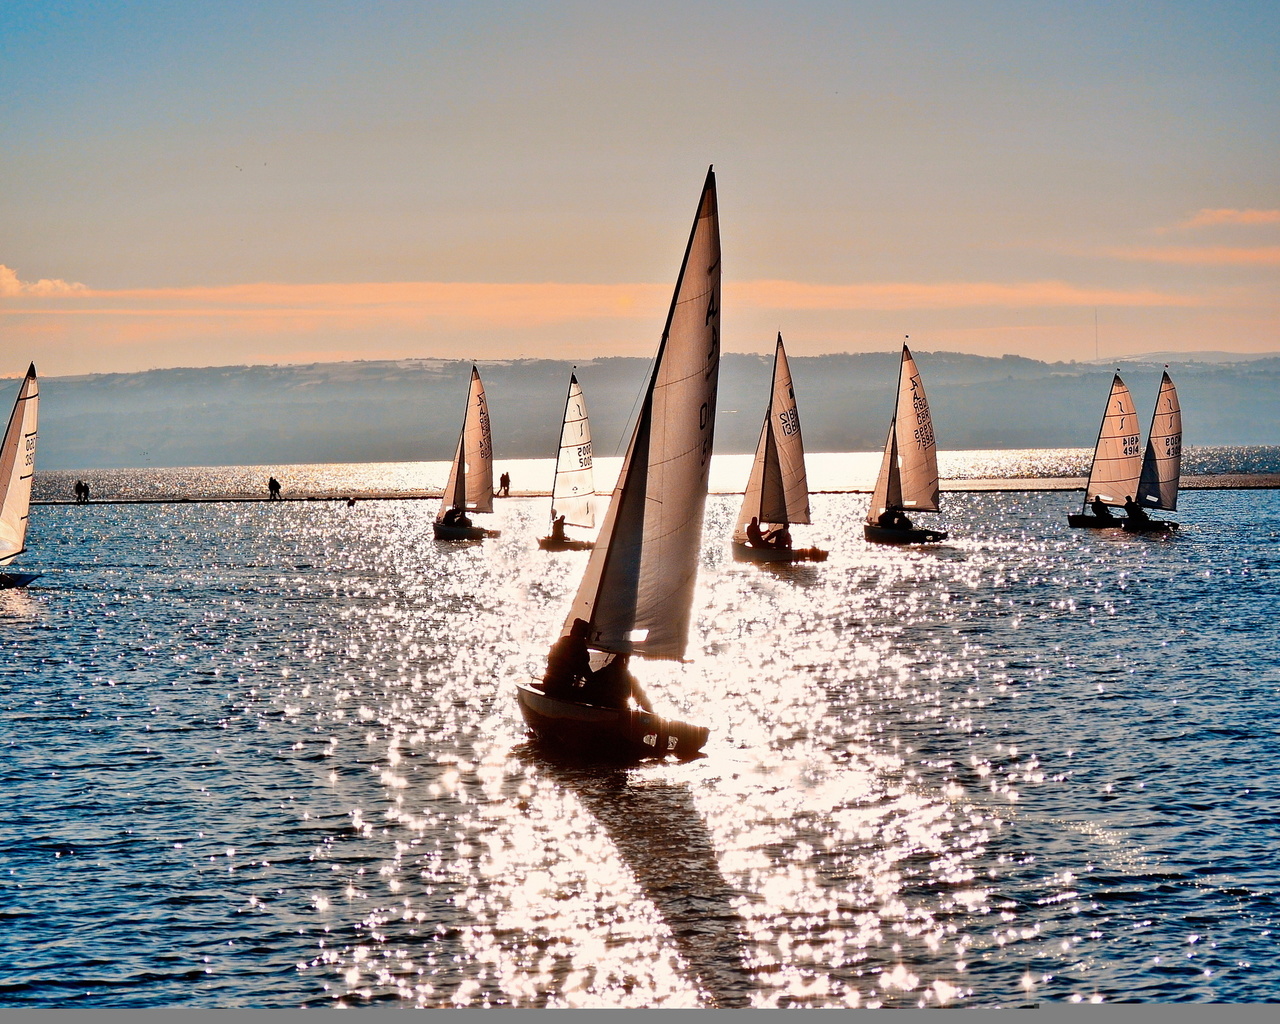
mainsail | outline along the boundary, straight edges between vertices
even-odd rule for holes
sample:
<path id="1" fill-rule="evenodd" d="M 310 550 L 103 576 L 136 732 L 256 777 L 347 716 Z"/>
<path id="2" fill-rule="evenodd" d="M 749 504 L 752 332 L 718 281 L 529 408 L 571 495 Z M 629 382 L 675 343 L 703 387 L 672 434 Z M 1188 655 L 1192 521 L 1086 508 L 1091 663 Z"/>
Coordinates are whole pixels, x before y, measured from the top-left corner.
<path id="1" fill-rule="evenodd" d="M 1142 463 L 1142 450 L 1140 444 L 1140 430 L 1134 404 L 1129 390 L 1117 373 L 1114 378 L 1100 430 L 1084 498 L 1084 506 L 1089 506 L 1096 497 L 1108 506 L 1123 507 L 1126 499 L 1135 496 Z"/>
<path id="2" fill-rule="evenodd" d="M 0 450 L 0 565 L 6 565 L 24 551 L 35 459 L 37 432 L 38 387 L 35 368 L 32 362 L 20 387 Z"/>
<path id="3" fill-rule="evenodd" d="M 939 480 L 935 440 L 928 403 L 918 369 L 908 347 L 903 344 L 895 411 L 890 425 L 880 472 L 873 493 L 867 519 L 874 526 L 886 510 L 892 508 L 939 512 Z"/>
<path id="4" fill-rule="evenodd" d="M 1172 511 L 1176 510 L 1180 473 L 1182 442 L 1182 427 L 1180 407 L 1175 387 L 1166 370 L 1163 375 L 1153 415 L 1138 486 L 1137 501 L 1144 507 Z"/>
<path id="5" fill-rule="evenodd" d="M 493 511 L 493 481 L 489 415 L 483 386 L 477 368 L 473 366 L 464 421 L 449 478 L 444 491 L 437 521 L 443 520 L 445 514 L 452 506 L 468 511 L 489 513 Z"/>
<path id="6" fill-rule="evenodd" d="M 681 659 L 687 644 L 713 440 L 720 353 L 721 255 L 714 171 L 708 171 L 662 338 L 621 473 L 595 547 L 562 631 L 567 634 L 575 618 L 590 623 L 588 643 L 599 650 L 634 653 L 653 658 Z"/>
<path id="7" fill-rule="evenodd" d="M 563 516 L 566 525 L 588 528 L 595 527 L 593 500 L 595 494 L 593 478 L 591 437 L 584 397 L 576 375 L 571 375 L 556 466 L 552 499 L 552 518 Z"/>
<path id="8" fill-rule="evenodd" d="M 803 445 L 797 407 L 781 333 L 777 338 L 770 399 L 734 535 L 736 542 L 746 542 L 746 526 L 754 516 L 761 525 L 810 524 L 810 513 Z"/>

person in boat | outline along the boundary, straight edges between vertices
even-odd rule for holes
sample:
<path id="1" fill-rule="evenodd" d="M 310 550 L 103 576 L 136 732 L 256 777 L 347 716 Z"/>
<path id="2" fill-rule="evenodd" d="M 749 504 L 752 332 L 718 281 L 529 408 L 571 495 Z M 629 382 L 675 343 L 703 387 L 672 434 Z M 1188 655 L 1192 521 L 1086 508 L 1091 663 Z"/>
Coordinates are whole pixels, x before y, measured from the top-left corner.
<path id="1" fill-rule="evenodd" d="M 459 527 L 470 527 L 472 524 L 471 520 L 465 515 L 465 510 L 454 505 L 446 511 L 442 521 L 444 526 Z"/>
<path id="2" fill-rule="evenodd" d="M 569 633 L 559 638 L 550 648 L 543 680 L 543 690 L 547 696 L 568 700 L 582 700 L 583 685 L 593 676 L 587 644 L 589 625 L 585 619 L 577 618 L 573 622 Z"/>
<path id="3" fill-rule="evenodd" d="M 878 517 L 877 524 L 880 528 L 895 530 L 911 530 L 913 526 L 910 520 L 905 514 L 902 509 L 895 506 L 890 506 Z"/>
<path id="4" fill-rule="evenodd" d="M 565 516 L 561 515 L 553 518 L 551 529 L 550 540 L 557 542 L 563 542 L 566 540 L 565 527 Z"/>
<path id="5" fill-rule="evenodd" d="M 1124 507 L 1128 519 L 1136 523 L 1145 523 L 1150 522 L 1150 518 L 1144 509 L 1130 496 L 1126 496 Z"/>
<path id="6" fill-rule="evenodd" d="M 578 699 L 580 702 L 598 706 L 624 710 L 628 709 L 628 699 L 634 699 L 637 705 L 652 714 L 653 706 L 637 680 L 629 671 L 629 653 L 621 653 L 616 655 L 605 665 L 588 678 Z"/>
<path id="7" fill-rule="evenodd" d="M 281 484 L 274 476 L 270 476 L 268 482 L 269 500 L 273 501 L 280 500 Z"/>
<path id="8" fill-rule="evenodd" d="M 1101 496 L 1096 495 L 1090 504 L 1094 515 L 1098 518 L 1103 519 L 1110 519 L 1114 518 L 1109 506 L 1102 500 Z"/>
<path id="9" fill-rule="evenodd" d="M 776 549 L 787 550 L 791 550 L 792 546 L 792 540 L 789 529 L 789 525 L 784 523 L 780 526 L 766 535 L 765 539 L 768 545 Z"/>
<path id="10" fill-rule="evenodd" d="M 758 517 L 753 516 L 747 526 L 745 531 L 747 540 L 747 544 L 753 547 L 767 547 L 766 541 L 759 524 Z"/>
<path id="11" fill-rule="evenodd" d="M 500 477 L 499 484 L 499 496 L 509 497 L 510 482 L 511 482 L 509 473 L 503 472 Z"/>

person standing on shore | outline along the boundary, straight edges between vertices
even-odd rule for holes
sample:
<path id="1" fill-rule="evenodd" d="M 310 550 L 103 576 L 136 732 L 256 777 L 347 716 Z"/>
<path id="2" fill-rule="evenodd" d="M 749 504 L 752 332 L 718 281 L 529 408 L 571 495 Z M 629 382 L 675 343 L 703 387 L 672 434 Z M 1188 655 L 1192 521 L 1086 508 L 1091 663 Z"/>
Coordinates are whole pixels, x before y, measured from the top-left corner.
<path id="1" fill-rule="evenodd" d="M 505 497 L 509 497 L 510 482 L 510 476 L 508 472 L 503 472 L 500 477 L 499 482 L 499 496 Z"/>
<path id="2" fill-rule="evenodd" d="M 274 476 L 270 476 L 268 483 L 269 500 L 273 501 L 280 500 L 281 484 Z"/>

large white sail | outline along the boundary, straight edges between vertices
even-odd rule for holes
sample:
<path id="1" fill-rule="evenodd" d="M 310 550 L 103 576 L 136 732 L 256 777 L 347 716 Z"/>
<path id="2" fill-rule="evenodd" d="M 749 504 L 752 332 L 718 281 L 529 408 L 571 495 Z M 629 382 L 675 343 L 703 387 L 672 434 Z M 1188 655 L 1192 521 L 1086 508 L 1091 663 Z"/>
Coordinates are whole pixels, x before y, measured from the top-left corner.
<path id="1" fill-rule="evenodd" d="M 1182 444 L 1182 427 L 1180 406 L 1174 385 L 1166 370 L 1163 375 L 1153 415 L 1139 481 L 1137 500 L 1144 507 L 1172 511 L 1176 510 L 1179 484 Z"/>
<path id="2" fill-rule="evenodd" d="M 577 617 L 590 623 L 588 644 L 604 651 L 630 651 L 647 657 L 680 659 L 687 645 L 713 439 L 720 354 L 721 253 L 714 172 L 708 171 L 657 356 L 617 486 L 581 584 L 562 630 L 566 634 Z"/>
<path id="3" fill-rule="evenodd" d="M 449 478 L 445 488 L 437 521 L 441 521 L 449 508 L 455 507 L 475 512 L 493 512 L 493 498 L 492 452 L 489 417 L 484 390 L 477 368 L 473 366 L 464 421 Z"/>
<path id="4" fill-rule="evenodd" d="M 595 526 L 592 450 L 589 422 L 582 390 L 575 374 L 571 375 L 556 466 L 552 499 L 552 517 L 563 516 L 566 525 L 588 528 Z"/>
<path id="5" fill-rule="evenodd" d="M 880 472 L 873 493 L 867 521 L 875 526 L 883 512 L 891 508 L 938 512 L 940 492 L 935 439 L 929 407 L 918 368 L 908 346 L 903 344 L 894 416 L 891 421 Z"/>
<path id="6" fill-rule="evenodd" d="M 797 406 L 781 333 L 777 338 L 770 399 L 734 535 L 735 541 L 746 542 L 746 525 L 754 517 L 764 525 L 807 524 L 811 521 L 803 445 Z"/>
<path id="7" fill-rule="evenodd" d="M 0 450 L 0 565 L 7 564 L 24 551 L 35 459 L 37 434 L 38 387 L 35 368 L 32 362 L 19 390 Z"/>
<path id="8" fill-rule="evenodd" d="M 1126 499 L 1134 496 L 1137 490 L 1142 461 L 1141 437 L 1135 407 L 1129 390 L 1117 373 L 1114 378 L 1100 430 L 1084 498 L 1085 507 L 1098 497 L 1107 506 L 1123 507 Z"/>

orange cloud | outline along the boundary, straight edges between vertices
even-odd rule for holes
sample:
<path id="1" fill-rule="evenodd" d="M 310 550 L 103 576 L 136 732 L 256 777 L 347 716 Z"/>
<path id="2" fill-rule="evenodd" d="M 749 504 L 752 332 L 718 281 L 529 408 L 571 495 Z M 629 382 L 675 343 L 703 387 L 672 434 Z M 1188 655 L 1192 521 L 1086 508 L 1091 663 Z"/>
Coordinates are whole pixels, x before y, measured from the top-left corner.
<path id="1" fill-rule="evenodd" d="M 73 286 L 57 287 L 8 286 L 0 313 L 26 317 L 105 318 L 120 323 L 115 335 L 125 343 L 159 339 L 169 333 L 211 338 L 222 331 L 256 331 L 266 335 L 299 335 L 320 330 L 526 330 L 597 321 L 660 322 L 670 295 L 670 284 L 613 284 L 408 282 L 303 284 L 261 283 L 216 287 L 104 290 Z M 880 311 L 985 308 L 1025 309 L 1063 307 L 1184 307 L 1202 305 L 1200 297 L 1158 291 L 1084 288 L 1058 281 L 1006 283 L 984 282 L 890 282 L 831 285 L 779 280 L 726 282 L 726 300 L 740 309 L 758 311 Z"/>
<path id="2" fill-rule="evenodd" d="M 1280 224 L 1280 210 L 1236 209 L 1227 208 L 1215 209 L 1206 208 L 1201 210 L 1195 215 L 1178 226 L 1185 228 L 1194 228 L 1225 225 L 1240 225 L 1251 226 Z"/>
<path id="3" fill-rule="evenodd" d="M 24 282 L 19 279 L 15 271 L 0 263 L 0 297 L 8 298 L 24 296 L 39 297 L 57 297 L 83 294 L 86 290 L 84 284 L 70 283 L 60 279 L 41 279 L 35 282 Z"/>
<path id="4" fill-rule="evenodd" d="M 820 285 L 787 281 L 754 281 L 726 285 L 726 290 L 742 304 L 763 308 L 803 310 L 882 310 L 971 308 L 975 307 L 1036 308 L 1070 306 L 1192 306 L 1201 304 L 1200 298 L 1148 290 L 1127 291 L 1078 287 L 1057 280 L 1007 284 L 988 282 L 911 283 L 869 283 L 846 285 Z"/>
<path id="5" fill-rule="evenodd" d="M 1193 265 L 1246 266 L 1269 266 L 1280 265 L 1280 246 L 1252 247 L 1247 248 L 1241 247 L 1214 246 L 1210 247 L 1169 247 L 1123 248 L 1108 250 L 1107 255 L 1128 260 Z"/>

